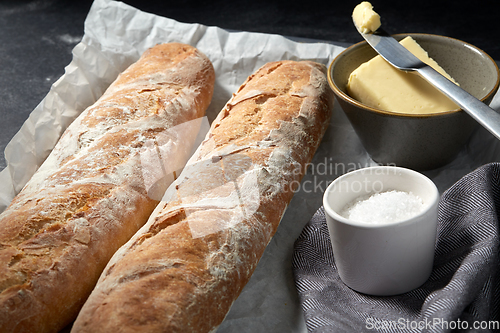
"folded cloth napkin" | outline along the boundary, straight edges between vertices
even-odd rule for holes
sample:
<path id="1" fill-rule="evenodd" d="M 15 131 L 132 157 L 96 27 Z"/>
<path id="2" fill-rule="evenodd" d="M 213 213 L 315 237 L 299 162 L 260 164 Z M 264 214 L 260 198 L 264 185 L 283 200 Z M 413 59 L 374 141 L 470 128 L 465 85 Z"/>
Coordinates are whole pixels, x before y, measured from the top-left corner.
<path id="1" fill-rule="evenodd" d="M 305 227 L 294 245 L 293 268 L 296 286 L 309 332 L 491 332 L 500 331 L 499 234 L 500 192 L 500 162 L 482 166 L 465 176 L 442 194 L 439 206 L 437 239 L 434 266 L 430 278 L 420 287 L 403 295 L 381 297 L 365 295 L 352 290 L 341 281 L 336 268 L 323 208 L 319 209 Z"/>

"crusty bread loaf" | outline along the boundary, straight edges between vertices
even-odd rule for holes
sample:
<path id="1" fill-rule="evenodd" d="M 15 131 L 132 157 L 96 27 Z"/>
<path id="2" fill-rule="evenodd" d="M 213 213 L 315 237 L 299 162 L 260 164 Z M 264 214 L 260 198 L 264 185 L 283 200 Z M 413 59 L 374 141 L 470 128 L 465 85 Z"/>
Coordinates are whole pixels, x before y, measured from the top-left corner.
<path id="1" fill-rule="evenodd" d="M 153 197 L 166 190 L 168 181 L 170 162 L 191 149 L 197 134 L 195 128 L 179 136 L 178 127 L 202 118 L 211 100 L 215 76 L 213 66 L 207 57 L 191 46 L 172 43 L 158 45 L 146 51 L 140 59 L 123 72 L 96 103 L 85 110 L 67 129 L 43 165 L 0 217 L 0 332 L 56 332 L 73 321 L 111 256 L 122 245 L 145 223 L 161 197 Z M 160 167 L 160 171 L 154 169 L 161 163 Z"/>
<path id="2" fill-rule="evenodd" d="M 279 223 L 302 177 L 305 165 L 310 162 L 326 129 L 333 105 L 333 97 L 325 77 L 326 67 L 313 62 L 282 61 L 269 63 L 250 76 L 216 118 L 205 140 L 190 160 L 180 176 L 168 189 L 164 198 L 143 228 L 113 256 L 75 322 L 72 332 L 211 332 L 222 322 L 230 307 L 249 279 Z"/>

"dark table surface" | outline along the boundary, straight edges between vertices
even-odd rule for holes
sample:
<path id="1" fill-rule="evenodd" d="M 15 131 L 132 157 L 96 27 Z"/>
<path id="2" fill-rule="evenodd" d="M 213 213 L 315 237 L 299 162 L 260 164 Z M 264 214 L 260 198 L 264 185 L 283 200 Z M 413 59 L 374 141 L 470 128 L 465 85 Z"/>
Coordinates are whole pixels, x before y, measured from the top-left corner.
<path id="1" fill-rule="evenodd" d="M 18 0 L 14 1 L 0 1 L 0 152 L 0 170 L 7 166 L 3 154 L 5 146 L 19 129 L 30 113 L 49 91 L 50 87 L 64 72 L 64 67 L 70 63 L 72 56 L 71 51 L 83 36 L 85 19 L 91 5 L 91 0 Z M 187 23 L 199 23 L 226 29 L 279 34 L 287 36 L 352 44 L 361 40 L 351 22 L 351 14 L 354 6 L 361 1 L 318 0 L 298 1 L 279 1 L 263 0 L 241 1 L 197 1 L 193 0 L 181 1 L 128 0 L 124 2 L 139 9 Z M 464 40 L 481 48 L 496 60 L 500 60 L 500 45 L 498 36 L 500 15 L 500 1 L 465 1 L 461 2 L 420 0 L 416 1 L 372 0 L 375 10 L 381 14 L 384 26 L 389 32 L 418 32 L 440 34 Z"/>

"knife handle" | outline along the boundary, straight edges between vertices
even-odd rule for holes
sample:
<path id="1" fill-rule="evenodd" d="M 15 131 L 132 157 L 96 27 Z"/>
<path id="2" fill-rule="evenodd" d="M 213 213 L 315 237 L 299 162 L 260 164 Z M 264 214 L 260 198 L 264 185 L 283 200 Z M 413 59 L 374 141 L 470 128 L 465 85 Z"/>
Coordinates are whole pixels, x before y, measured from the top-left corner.
<path id="1" fill-rule="evenodd" d="M 452 100 L 497 138 L 500 139 L 500 114 L 464 90 L 429 66 L 425 66 L 417 69 L 416 71 L 425 79 Z"/>

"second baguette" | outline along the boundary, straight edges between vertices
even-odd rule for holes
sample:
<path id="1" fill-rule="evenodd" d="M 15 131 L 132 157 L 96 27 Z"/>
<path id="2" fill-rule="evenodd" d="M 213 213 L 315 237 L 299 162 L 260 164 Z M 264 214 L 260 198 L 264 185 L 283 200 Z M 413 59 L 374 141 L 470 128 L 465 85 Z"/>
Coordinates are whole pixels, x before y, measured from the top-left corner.
<path id="1" fill-rule="evenodd" d="M 113 256 L 73 326 L 73 332 L 211 332 L 217 328 L 248 281 L 275 231 L 303 175 L 305 165 L 310 162 L 328 125 L 334 99 L 326 81 L 325 66 L 312 62 L 281 61 L 267 64 L 248 78 L 218 116 L 205 140 L 191 159 L 178 180 L 170 186 L 164 198 L 143 228 Z"/>

